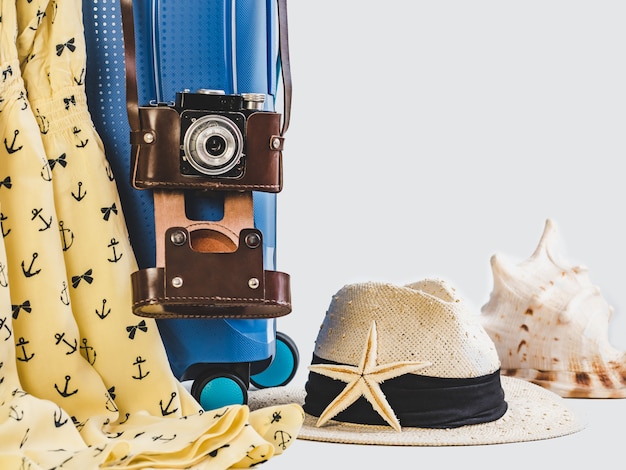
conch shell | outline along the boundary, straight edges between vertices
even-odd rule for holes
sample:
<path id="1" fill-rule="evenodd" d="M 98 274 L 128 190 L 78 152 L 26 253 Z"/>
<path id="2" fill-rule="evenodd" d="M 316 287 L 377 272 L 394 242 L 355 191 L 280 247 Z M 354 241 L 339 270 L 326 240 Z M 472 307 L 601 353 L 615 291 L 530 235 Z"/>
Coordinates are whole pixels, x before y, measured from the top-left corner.
<path id="1" fill-rule="evenodd" d="M 556 226 L 548 219 L 541 239 L 535 251 L 529 259 L 516 265 L 495 254 L 491 258 L 494 286 L 488 301 L 481 309 L 481 322 L 496 346 L 501 362 L 501 374 L 521 378 L 544 387 L 564 397 L 593 398 L 626 398 L 626 353 L 617 350 L 608 342 L 608 325 L 614 310 L 604 299 L 598 287 L 591 284 L 586 266 L 569 266 L 555 259 Z"/>

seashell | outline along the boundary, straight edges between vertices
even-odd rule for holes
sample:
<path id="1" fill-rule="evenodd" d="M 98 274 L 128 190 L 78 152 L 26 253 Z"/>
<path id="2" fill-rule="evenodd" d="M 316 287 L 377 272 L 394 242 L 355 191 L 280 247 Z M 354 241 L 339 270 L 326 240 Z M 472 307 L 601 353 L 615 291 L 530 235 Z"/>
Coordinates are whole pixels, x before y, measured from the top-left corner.
<path id="1" fill-rule="evenodd" d="M 600 289 L 591 283 L 587 268 L 583 266 L 569 266 L 556 258 L 557 232 L 554 222 L 548 218 L 539 245 L 530 258 L 518 264 L 512 263 L 500 255 L 492 255 L 491 262 L 494 285 L 488 302 L 481 307 L 481 323 L 495 344 L 501 361 L 501 374 L 521 378 L 544 387 L 564 397 L 593 398 L 626 398 L 626 354 L 612 347 L 608 339 L 608 326 L 614 310 L 602 296 Z"/>

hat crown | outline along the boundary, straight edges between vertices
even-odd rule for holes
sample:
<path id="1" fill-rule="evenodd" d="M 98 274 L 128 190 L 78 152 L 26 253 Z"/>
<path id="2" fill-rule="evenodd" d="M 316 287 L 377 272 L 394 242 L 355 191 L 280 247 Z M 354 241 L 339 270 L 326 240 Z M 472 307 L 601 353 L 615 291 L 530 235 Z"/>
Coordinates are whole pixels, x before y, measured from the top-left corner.
<path id="1" fill-rule="evenodd" d="M 396 286 L 388 283 L 370 282 L 344 286 L 333 298 L 327 311 L 316 341 L 315 354 L 321 358 L 345 364 L 358 365 L 372 320 L 376 322 L 378 331 L 378 362 L 382 364 L 403 361 L 424 361 L 432 363 L 415 374 L 445 378 L 466 378 L 483 376 L 494 372 L 501 366 L 495 346 L 479 322 L 478 316 L 469 310 L 453 289 L 441 280 L 427 279 L 422 281 L 404 286 Z"/>

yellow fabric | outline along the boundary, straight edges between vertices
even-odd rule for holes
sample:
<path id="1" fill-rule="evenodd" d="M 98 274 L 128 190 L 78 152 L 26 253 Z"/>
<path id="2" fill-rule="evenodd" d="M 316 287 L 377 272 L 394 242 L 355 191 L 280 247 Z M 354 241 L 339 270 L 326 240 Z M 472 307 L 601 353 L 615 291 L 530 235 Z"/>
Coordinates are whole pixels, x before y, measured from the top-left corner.
<path id="1" fill-rule="evenodd" d="M 86 57 L 80 0 L 0 1 L 0 214 L 0 228 L 3 234 L 0 255 L 0 465 L 2 469 L 63 467 L 83 470 L 93 468 L 222 468 L 254 466 L 284 451 L 295 438 L 304 417 L 298 404 L 252 411 L 243 405 L 205 412 L 171 373 L 155 321 L 132 315 L 130 274 L 137 269 L 113 175 L 89 115 L 84 90 Z"/>

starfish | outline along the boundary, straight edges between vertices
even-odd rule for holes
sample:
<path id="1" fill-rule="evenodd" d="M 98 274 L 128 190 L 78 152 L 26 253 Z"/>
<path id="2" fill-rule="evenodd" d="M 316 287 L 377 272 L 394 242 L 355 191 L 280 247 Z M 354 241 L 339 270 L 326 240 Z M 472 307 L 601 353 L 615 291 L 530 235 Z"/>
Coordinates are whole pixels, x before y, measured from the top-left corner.
<path id="1" fill-rule="evenodd" d="M 392 427 L 397 431 L 401 431 L 401 426 L 394 412 L 381 389 L 379 384 L 389 379 L 427 367 L 432 363 L 423 361 L 403 361 L 377 365 L 377 335 L 376 322 L 372 321 L 368 334 L 366 344 L 359 362 L 358 366 L 326 364 L 317 364 L 309 366 L 309 370 L 334 379 L 343 381 L 347 384 L 340 394 L 327 406 L 318 419 L 316 426 L 320 427 L 339 413 L 347 408 L 363 395 L 368 400 L 378 414 Z"/>

